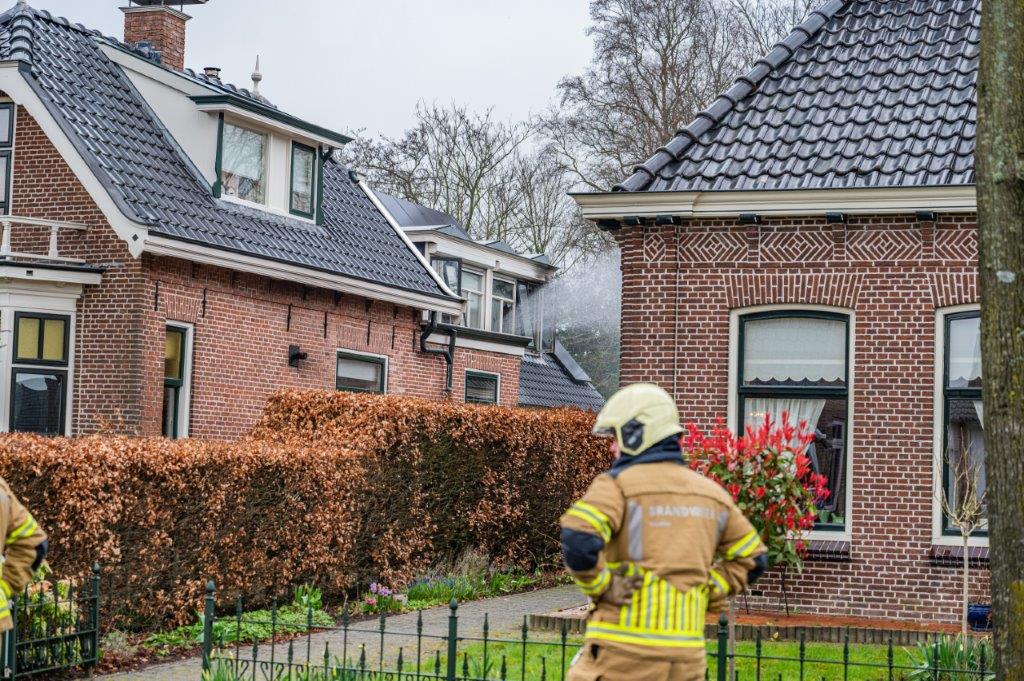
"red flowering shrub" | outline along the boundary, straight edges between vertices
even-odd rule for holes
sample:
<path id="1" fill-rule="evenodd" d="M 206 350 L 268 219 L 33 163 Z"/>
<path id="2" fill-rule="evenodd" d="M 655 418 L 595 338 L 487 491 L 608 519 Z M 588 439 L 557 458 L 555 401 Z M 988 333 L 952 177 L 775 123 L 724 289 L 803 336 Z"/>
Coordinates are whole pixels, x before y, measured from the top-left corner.
<path id="1" fill-rule="evenodd" d="M 783 412 L 783 424 L 775 424 L 768 415 L 758 429 L 748 427 L 744 436 L 739 439 L 720 421 L 708 436 L 691 423 L 682 441 L 683 452 L 689 456 L 691 468 L 721 484 L 759 532 L 768 550 L 770 564 L 790 566 L 800 570 L 806 547 L 801 535 L 813 528 L 818 512 L 816 504 L 826 499 L 829 493 L 825 477 L 814 472 L 804 450 L 814 438 L 803 421 L 796 428 L 788 423 L 788 415 Z"/>

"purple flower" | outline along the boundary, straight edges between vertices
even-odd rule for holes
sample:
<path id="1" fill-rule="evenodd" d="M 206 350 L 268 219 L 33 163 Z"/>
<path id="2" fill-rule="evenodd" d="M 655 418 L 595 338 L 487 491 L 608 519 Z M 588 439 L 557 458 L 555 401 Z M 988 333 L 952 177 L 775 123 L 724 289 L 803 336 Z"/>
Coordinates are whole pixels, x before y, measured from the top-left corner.
<path id="1" fill-rule="evenodd" d="M 389 588 L 385 587 L 380 587 L 379 594 L 384 597 L 388 597 L 392 595 L 392 591 Z"/>
<path id="2" fill-rule="evenodd" d="M 371 593 L 375 593 L 374 594 L 378 593 L 378 584 L 376 583 L 371 583 L 370 588 Z"/>

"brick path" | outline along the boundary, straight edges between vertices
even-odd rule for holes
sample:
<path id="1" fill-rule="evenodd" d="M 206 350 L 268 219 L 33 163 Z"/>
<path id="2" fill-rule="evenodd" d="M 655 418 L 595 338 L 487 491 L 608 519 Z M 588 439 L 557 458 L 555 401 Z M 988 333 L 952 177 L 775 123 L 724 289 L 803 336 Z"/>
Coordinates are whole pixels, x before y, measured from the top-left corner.
<path id="1" fill-rule="evenodd" d="M 585 600 L 574 586 L 561 586 L 533 592 L 466 603 L 459 607 L 459 635 L 469 637 L 481 637 L 485 612 L 488 616 L 491 637 L 512 638 L 519 636 L 524 617 L 533 614 L 545 613 L 578 605 Z M 101 676 L 106 681 L 196 681 L 200 677 L 201 662 L 199 657 L 154 665 L 138 671 Z M 402 647 L 407 660 L 410 651 L 414 651 L 417 615 L 413 613 L 389 617 L 386 621 L 385 658 L 393 668 L 398 649 Z M 368 664 L 376 667 L 380 651 L 380 636 L 378 632 L 378 621 L 367 621 L 353 626 L 348 633 L 347 651 L 349 657 L 358 658 L 360 646 L 365 646 Z M 341 655 L 344 644 L 342 631 L 332 631 L 312 635 L 311 640 L 311 656 L 314 661 L 322 661 L 325 644 L 329 644 L 332 656 Z M 449 607 L 443 606 L 423 611 L 423 632 L 425 636 L 447 636 Z M 301 645 L 296 640 L 294 660 L 306 660 L 306 639 L 301 639 Z M 286 660 L 288 644 L 279 644 L 274 651 L 276 660 Z M 425 640 L 423 650 L 431 653 L 438 645 L 429 646 Z M 269 659 L 269 650 L 260 651 L 259 659 Z"/>

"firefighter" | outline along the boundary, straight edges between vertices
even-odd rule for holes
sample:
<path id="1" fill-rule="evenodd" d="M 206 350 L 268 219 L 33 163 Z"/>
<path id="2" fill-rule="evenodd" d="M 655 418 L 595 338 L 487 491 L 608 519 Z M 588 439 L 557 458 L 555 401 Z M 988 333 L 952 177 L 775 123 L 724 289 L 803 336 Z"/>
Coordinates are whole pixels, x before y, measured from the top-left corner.
<path id="1" fill-rule="evenodd" d="M 46 535 L 28 511 L 15 496 L 6 482 L 0 477 L 0 536 L 5 537 L 5 545 L 0 563 L 0 632 L 11 629 L 13 625 L 10 608 L 13 596 L 22 592 L 29 584 L 33 574 L 41 565 L 46 555 L 48 546 Z"/>
<path id="2" fill-rule="evenodd" d="M 767 568 L 766 550 L 759 536 L 722 487 L 688 468 L 682 455 L 679 438 L 682 431 L 675 402 L 664 390 L 652 384 L 633 384 L 621 390 L 609 400 L 596 419 L 594 435 L 610 438 L 610 448 L 617 457 L 609 470 L 596 478 L 583 498 L 572 505 L 561 518 L 564 561 L 579 588 L 592 600 L 584 645 L 570 669 L 569 681 L 686 681 L 704 679 L 706 665 L 704 628 L 706 611 L 720 609 L 728 596 L 739 593 Z"/>

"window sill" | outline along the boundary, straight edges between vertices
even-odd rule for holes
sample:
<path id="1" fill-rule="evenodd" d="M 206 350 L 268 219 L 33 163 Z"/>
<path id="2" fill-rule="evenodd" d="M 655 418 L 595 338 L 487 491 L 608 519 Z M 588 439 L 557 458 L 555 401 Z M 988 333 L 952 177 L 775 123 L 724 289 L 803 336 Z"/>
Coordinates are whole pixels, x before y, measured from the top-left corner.
<path id="1" fill-rule="evenodd" d="M 819 561 L 848 562 L 851 560 L 851 546 L 849 541 L 839 540 L 825 540 L 815 539 L 809 541 L 808 545 L 807 560 L 813 562 Z"/>
<path id="2" fill-rule="evenodd" d="M 961 567 L 963 563 L 964 546 L 938 545 L 932 545 L 930 553 L 930 561 L 933 565 L 955 567 Z M 989 546 L 971 546 L 967 548 L 969 564 L 973 567 L 987 567 L 989 563 Z"/>

